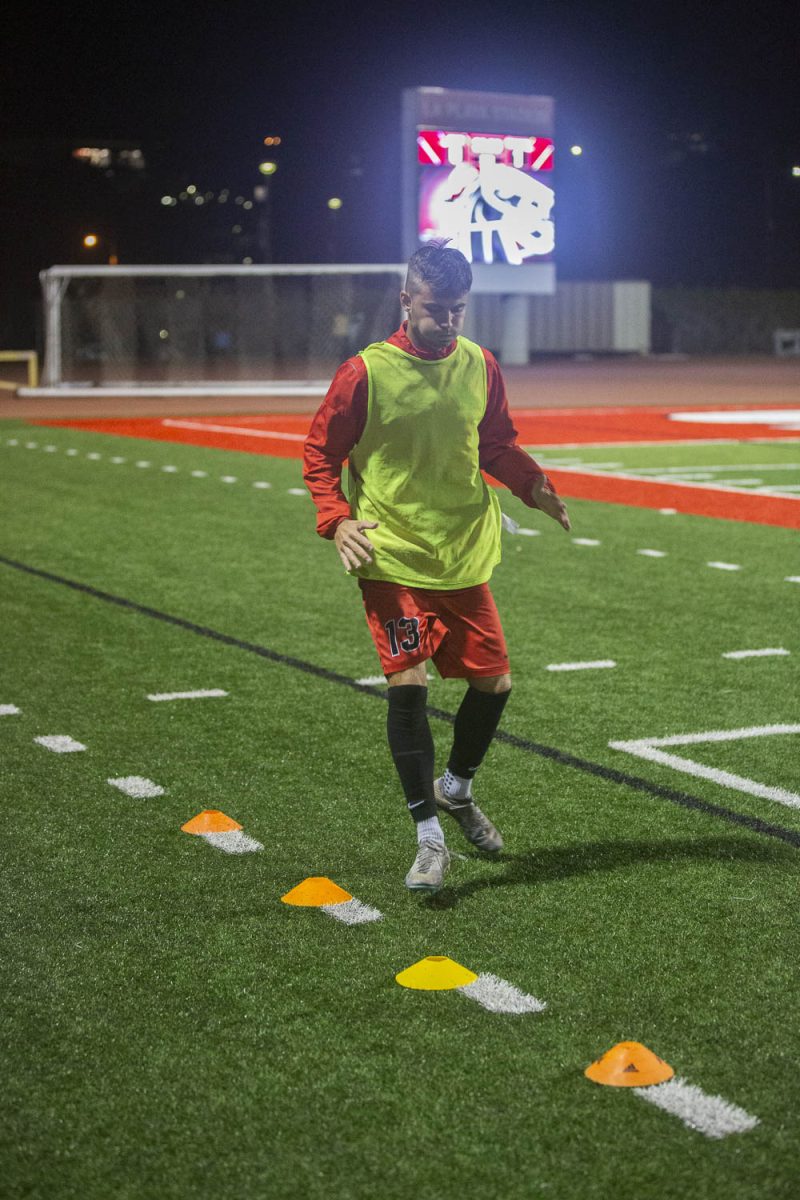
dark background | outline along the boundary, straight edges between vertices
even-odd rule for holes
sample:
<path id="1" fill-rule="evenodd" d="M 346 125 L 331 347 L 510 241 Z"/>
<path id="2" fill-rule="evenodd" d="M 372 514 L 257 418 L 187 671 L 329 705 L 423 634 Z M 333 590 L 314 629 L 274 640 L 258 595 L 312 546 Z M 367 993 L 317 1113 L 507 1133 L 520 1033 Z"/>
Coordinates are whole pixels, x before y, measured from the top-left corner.
<path id="1" fill-rule="evenodd" d="M 428 86 L 553 95 L 556 105 L 557 268 L 561 279 L 646 278 L 656 285 L 785 287 L 800 286 L 800 181 L 790 170 L 800 163 L 800 109 L 797 84 L 800 44 L 796 9 L 787 5 L 583 3 L 362 5 L 176 4 L 20 8 L 6 15 L 0 124 L 0 345 L 29 339 L 38 301 L 38 270 L 59 262 L 122 262 L 397 261 L 400 257 L 400 106 L 403 87 Z M 253 225 L 259 210 L 233 212 L 234 195 L 252 198 L 264 157 L 279 163 L 269 186 L 269 247 Z M 93 168 L 71 157 L 78 145 L 111 147 L 115 162 L 107 171 Z M 209 204 L 162 206 L 161 195 L 176 195 L 190 183 L 215 197 Z M 123 165 L 120 150 L 141 148 L 144 169 Z M 81 239 L 89 230 L 101 235 L 97 251 L 85 250 Z M 325 206 L 332 195 L 344 201 L 338 214 Z M 264 148 L 267 135 L 280 135 L 280 147 Z M 585 148 L 580 159 L 567 153 L 572 142 Z M 217 202 L 222 188 L 231 189 L 228 203 Z"/>

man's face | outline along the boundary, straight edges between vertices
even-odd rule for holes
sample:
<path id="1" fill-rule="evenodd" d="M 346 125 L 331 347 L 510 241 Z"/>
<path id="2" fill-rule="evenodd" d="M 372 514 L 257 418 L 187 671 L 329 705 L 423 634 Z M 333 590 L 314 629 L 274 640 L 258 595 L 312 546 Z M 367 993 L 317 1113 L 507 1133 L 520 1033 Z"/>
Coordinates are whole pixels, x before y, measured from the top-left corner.
<path id="1" fill-rule="evenodd" d="M 453 341 L 462 331 L 467 301 L 470 293 L 444 294 L 434 293 L 429 283 L 418 281 L 413 283 L 413 291 L 401 293 L 401 303 L 408 313 L 408 332 L 412 341 L 418 348 L 426 350 L 441 350 Z"/>

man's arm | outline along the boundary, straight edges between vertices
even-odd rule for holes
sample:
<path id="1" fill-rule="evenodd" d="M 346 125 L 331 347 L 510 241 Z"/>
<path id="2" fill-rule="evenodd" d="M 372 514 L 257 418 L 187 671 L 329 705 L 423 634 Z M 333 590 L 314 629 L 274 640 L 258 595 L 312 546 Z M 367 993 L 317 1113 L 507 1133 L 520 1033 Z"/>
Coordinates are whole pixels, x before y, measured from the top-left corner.
<path id="1" fill-rule="evenodd" d="M 304 446 L 304 478 L 317 510 L 317 532 L 324 538 L 334 540 L 342 562 L 346 570 L 358 567 L 361 561 L 371 562 L 372 546 L 362 531 L 377 525 L 351 519 L 350 506 L 341 486 L 342 464 L 363 434 L 368 408 L 368 383 L 363 360 L 358 357 L 348 360 L 338 369 L 324 401 L 314 418 Z"/>
<path id="2" fill-rule="evenodd" d="M 569 530 L 570 524 L 566 508 L 540 465 L 517 444 L 517 433 L 510 416 L 503 378 L 494 356 L 484 350 L 487 368 L 487 410 L 479 426 L 479 444 L 480 466 L 505 486 L 528 506 L 539 509 L 560 523 L 564 529 Z"/>

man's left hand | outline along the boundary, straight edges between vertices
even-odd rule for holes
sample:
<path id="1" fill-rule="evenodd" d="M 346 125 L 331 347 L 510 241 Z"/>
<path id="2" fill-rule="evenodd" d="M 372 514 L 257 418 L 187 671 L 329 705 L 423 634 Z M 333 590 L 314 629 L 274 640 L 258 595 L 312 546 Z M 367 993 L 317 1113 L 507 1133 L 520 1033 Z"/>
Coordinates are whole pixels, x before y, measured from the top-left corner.
<path id="1" fill-rule="evenodd" d="M 542 476 L 532 487 L 532 496 L 538 508 L 560 524 L 566 531 L 570 530 L 571 526 L 566 507 L 549 484 L 546 477 Z"/>

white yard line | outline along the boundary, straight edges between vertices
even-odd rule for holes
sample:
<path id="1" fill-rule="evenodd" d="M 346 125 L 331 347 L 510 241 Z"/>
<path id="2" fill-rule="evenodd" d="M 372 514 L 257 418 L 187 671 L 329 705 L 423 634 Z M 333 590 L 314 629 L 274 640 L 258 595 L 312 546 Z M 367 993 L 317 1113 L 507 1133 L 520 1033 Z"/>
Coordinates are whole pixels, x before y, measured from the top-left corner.
<path id="1" fill-rule="evenodd" d="M 263 844 L 250 837 L 241 830 L 232 830 L 223 832 L 205 833 L 199 835 L 202 839 L 215 848 L 229 854 L 243 854 L 263 851 Z"/>
<path id="2" fill-rule="evenodd" d="M 327 915 L 348 925 L 353 925 L 373 922 L 382 920 L 384 915 L 377 909 L 368 905 L 354 897 L 349 900 L 339 904 L 321 905 L 321 910 Z"/>
<path id="3" fill-rule="evenodd" d="M 68 753 L 81 751 L 85 751 L 88 747 L 67 735 L 46 735 L 33 738 L 35 742 L 56 753 Z"/>
<path id="4" fill-rule="evenodd" d="M 307 435 L 273 430 L 257 430 L 244 427 L 212 424 L 172 419 L 164 419 L 161 423 L 166 426 L 196 430 L 232 434 L 249 437 L 301 442 L 305 441 Z"/>
<path id="5" fill-rule="evenodd" d="M 15 715 L 20 714 L 21 710 L 16 706 L 12 704 L 2 704 L 0 707 L 0 716 Z"/>
<path id="6" fill-rule="evenodd" d="M 615 660 L 596 660 L 594 661 L 572 662 L 547 665 L 545 669 L 549 671 L 570 671 L 613 668 L 617 665 Z"/>
<path id="7" fill-rule="evenodd" d="M 654 558 L 662 558 L 667 556 L 666 552 L 654 549 L 643 548 L 637 550 L 636 553 L 642 556 Z"/>
<path id="8" fill-rule="evenodd" d="M 169 701 L 181 699 L 193 699 L 217 697 L 223 697 L 228 695 L 227 691 L 220 689 L 205 689 L 200 690 L 166 693 L 148 694 L 147 698 L 151 701 L 157 702 L 164 701 Z"/>
<path id="9" fill-rule="evenodd" d="M 705 564 L 711 568 L 729 571 L 737 571 L 741 570 L 741 566 L 738 564 L 729 563 L 720 561 L 709 561 Z"/>
<path id="10" fill-rule="evenodd" d="M 112 778 L 106 779 L 109 784 L 132 798 L 139 799 L 154 798 L 165 794 L 165 789 L 146 777 L 134 776 Z"/>
<path id="11" fill-rule="evenodd" d="M 601 545 L 600 540 L 590 538 L 574 537 L 571 540 L 574 545 L 581 546 L 592 546 L 592 547 Z"/>
<path id="12" fill-rule="evenodd" d="M 796 583 L 800 583 L 800 576 L 789 576 L 785 577 L 783 581 Z"/>
<path id="13" fill-rule="evenodd" d="M 547 1006 L 546 1002 L 523 992 L 512 984 L 492 974 L 481 973 L 473 982 L 457 989 L 463 994 L 491 1012 L 513 1014 L 540 1013 L 546 1010 Z"/>
<path id="14" fill-rule="evenodd" d="M 758 1118 L 720 1096 L 707 1094 L 698 1087 L 677 1076 L 663 1083 L 647 1087 L 633 1089 L 634 1093 L 642 1099 L 679 1118 L 687 1127 L 714 1139 L 720 1139 L 732 1134 L 750 1131 L 760 1123 Z"/>
<path id="15" fill-rule="evenodd" d="M 588 466 L 556 467 L 552 469 L 567 474 L 577 474 L 606 479 L 616 479 L 640 483 L 645 482 L 661 485 L 667 482 L 670 487 L 693 489 L 709 490 L 741 495 L 754 495 L 751 489 L 726 486 L 715 483 L 702 483 L 670 478 L 668 481 L 646 478 L 626 472 L 619 472 L 597 471 Z M 760 491 L 762 495 L 776 495 L 782 498 L 794 498 L 778 492 Z"/>
<path id="16" fill-rule="evenodd" d="M 777 725 L 710 731 L 692 734 L 609 742 L 610 748 L 621 751 L 692 776 L 707 779 L 721 786 L 780 803 L 791 808 L 800 808 L 800 795 L 781 788 L 771 787 L 745 777 L 711 767 L 682 756 L 666 753 L 659 747 L 718 743 L 758 737 L 800 733 L 800 724 L 787 725 Z"/>
<path id="17" fill-rule="evenodd" d="M 722 653 L 723 658 L 735 660 L 756 657 L 779 656 L 788 656 L 791 652 L 782 648 L 766 648 L 762 649 L 741 650 Z"/>

